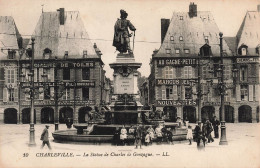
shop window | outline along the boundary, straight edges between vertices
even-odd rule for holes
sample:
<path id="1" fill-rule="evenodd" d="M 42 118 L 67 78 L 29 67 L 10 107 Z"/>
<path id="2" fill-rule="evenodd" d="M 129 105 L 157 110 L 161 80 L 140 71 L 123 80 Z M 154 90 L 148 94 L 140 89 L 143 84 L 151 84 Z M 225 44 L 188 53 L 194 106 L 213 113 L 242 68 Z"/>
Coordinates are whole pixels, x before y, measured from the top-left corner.
<path id="1" fill-rule="evenodd" d="M 82 90 L 82 96 L 83 100 L 89 100 L 89 88 L 83 87 Z"/>
<path id="2" fill-rule="evenodd" d="M 90 78 L 90 68 L 82 68 L 82 79 L 85 80 L 89 80 Z"/>
<path id="3" fill-rule="evenodd" d="M 247 101 L 248 99 L 248 86 L 246 85 L 241 85 L 241 100 L 243 101 Z"/>
<path id="4" fill-rule="evenodd" d="M 66 68 L 67 69 L 63 69 L 63 80 L 70 80 L 70 69 Z"/>

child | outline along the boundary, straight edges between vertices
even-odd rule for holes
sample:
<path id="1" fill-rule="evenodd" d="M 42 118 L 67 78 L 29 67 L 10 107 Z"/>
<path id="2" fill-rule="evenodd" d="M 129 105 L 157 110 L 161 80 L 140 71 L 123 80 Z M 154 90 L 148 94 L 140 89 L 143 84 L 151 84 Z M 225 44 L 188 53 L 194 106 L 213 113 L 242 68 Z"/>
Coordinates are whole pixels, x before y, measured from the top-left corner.
<path id="1" fill-rule="evenodd" d="M 173 144 L 173 136 L 171 128 L 168 128 L 167 131 L 167 139 L 168 143 Z"/>
<path id="2" fill-rule="evenodd" d="M 191 145 L 192 143 L 193 136 L 192 133 L 192 128 L 189 124 L 187 131 L 187 134 L 186 139 L 188 139 L 190 143 L 188 144 Z"/>
<path id="3" fill-rule="evenodd" d="M 145 142 L 146 146 L 149 145 L 150 141 L 150 137 L 149 132 L 147 132 L 145 138 Z"/>

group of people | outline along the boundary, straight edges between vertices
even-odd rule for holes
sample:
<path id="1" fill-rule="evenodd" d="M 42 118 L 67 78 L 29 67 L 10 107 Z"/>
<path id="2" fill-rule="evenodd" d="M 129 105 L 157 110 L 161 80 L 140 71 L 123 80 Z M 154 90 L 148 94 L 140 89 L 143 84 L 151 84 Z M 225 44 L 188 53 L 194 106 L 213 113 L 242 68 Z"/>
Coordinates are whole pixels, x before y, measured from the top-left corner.
<path id="1" fill-rule="evenodd" d="M 147 146 L 152 144 L 155 139 L 158 143 L 165 141 L 171 144 L 173 144 L 173 135 L 172 130 L 171 128 L 167 128 L 163 125 L 162 124 L 158 124 L 158 125 L 155 129 L 151 126 L 147 127 L 139 125 L 136 126 L 136 129 L 134 126 L 130 126 L 130 127 L 127 132 L 127 129 L 124 125 L 121 129 L 121 130 L 118 128 L 117 127 L 114 136 L 114 141 L 115 145 L 135 144 L 135 145 L 137 149 L 139 145 L 141 149 L 142 144 L 146 145 Z"/>
<path id="2" fill-rule="evenodd" d="M 208 144 L 209 143 L 214 142 L 214 140 L 211 134 L 213 130 L 214 132 L 214 138 L 219 138 L 219 127 L 220 123 L 217 119 L 215 115 L 214 117 L 214 121 L 213 119 L 212 123 L 207 119 L 204 123 L 200 122 L 196 126 L 194 130 L 195 136 L 194 135 L 194 139 L 197 143 L 197 145 L 199 148 L 201 140 L 203 143 L 204 148 L 207 141 Z"/>

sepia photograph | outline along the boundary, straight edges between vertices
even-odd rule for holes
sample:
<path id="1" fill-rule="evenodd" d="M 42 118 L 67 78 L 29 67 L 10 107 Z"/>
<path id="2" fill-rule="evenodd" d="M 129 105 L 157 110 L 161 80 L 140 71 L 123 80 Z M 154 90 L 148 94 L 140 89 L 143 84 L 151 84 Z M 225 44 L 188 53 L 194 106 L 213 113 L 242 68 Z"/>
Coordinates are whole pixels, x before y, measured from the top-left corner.
<path id="1" fill-rule="evenodd" d="M 95 0 L 0 0 L 0 168 L 156 168 L 260 168 L 260 128 L 259 101 L 260 93 L 259 83 L 260 61 L 260 0 Z"/>

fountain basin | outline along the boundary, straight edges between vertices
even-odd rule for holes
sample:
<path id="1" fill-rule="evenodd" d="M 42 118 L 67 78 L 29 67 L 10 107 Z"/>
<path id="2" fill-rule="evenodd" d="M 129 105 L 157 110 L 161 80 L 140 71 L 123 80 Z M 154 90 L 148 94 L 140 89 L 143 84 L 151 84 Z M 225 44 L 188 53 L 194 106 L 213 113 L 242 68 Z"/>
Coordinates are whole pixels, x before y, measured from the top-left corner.
<path id="1" fill-rule="evenodd" d="M 61 131 L 56 131 L 53 133 L 52 134 L 55 140 L 62 141 L 80 142 L 112 142 L 113 138 L 113 135 L 91 135 L 81 134 L 77 134 L 77 130 L 59 130 Z"/>

